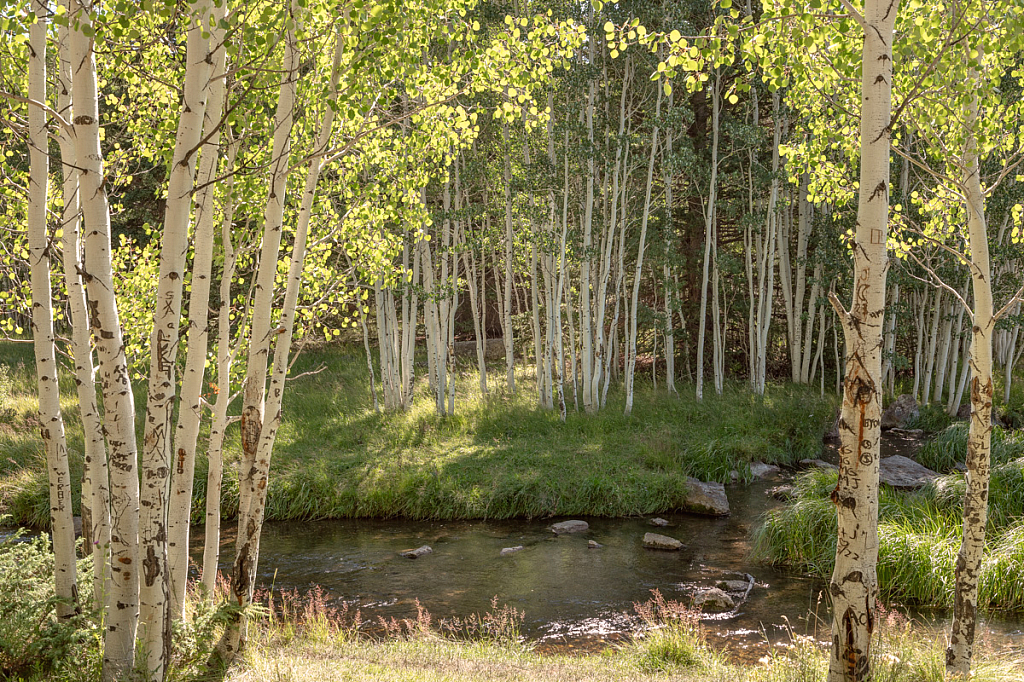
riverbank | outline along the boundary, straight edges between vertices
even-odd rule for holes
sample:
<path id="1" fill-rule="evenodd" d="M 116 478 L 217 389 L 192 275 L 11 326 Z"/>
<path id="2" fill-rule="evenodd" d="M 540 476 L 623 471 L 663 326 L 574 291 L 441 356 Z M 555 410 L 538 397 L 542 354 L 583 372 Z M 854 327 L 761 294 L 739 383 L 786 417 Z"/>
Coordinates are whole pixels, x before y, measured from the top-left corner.
<path id="1" fill-rule="evenodd" d="M 503 371 L 492 372 L 490 396 L 481 396 L 474 363 L 460 364 L 455 415 L 436 417 L 424 377 L 417 378 L 415 403 L 408 412 L 374 413 L 366 364 L 361 349 L 330 347 L 304 353 L 293 369 L 293 376 L 307 373 L 289 384 L 268 489 L 267 520 L 308 520 L 334 518 L 491 519 L 550 516 L 628 516 L 664 512 L 681 506 L 687 475 L 706 481 L 750 480 L 753 460 L 786 465 L 820 453 L 822 436 L 830 426 L 837 400 L 808 386 L 772 385 L 763 398 L 752 395 L 745 385 L 728 385 L 721 396 L 708 389 L 702 402 L 695 400 L 692 386 L 680 383 L 677 397 L 639 377 L 632 417 L 623 417 L 624 398 L 613 385 L 606 409 L 594 415 L 574 411 L 570 388 L 567 420 L 561 424 L 557 412 L 538 408 L 532 371 L 519 369 L 516 396 L 503 390 Z M 0 431 L 0 511 L 20 524 L 43 528 L 48 522 L 47 485 L 35 415 L 35 386 L 30 345 L 0 342 L 0 408 L 6 411 Z M 62 373 L 62 406 L 66 418 L 76 506 L 81 465 L 82 437 L 71 376 Z M 237 513 L 238 491 L 233 466 L 240 450 L 237 425 L 229 428 L 222 508 L 227 518 Z M 199 455 L 192 518 L 199 523 L 205 506 L 206 457 Z M 141 428 L 145 389 L 134 386 Z"/>
<path id="2" fill-rule="evenodd" d="M 883 485 L 880 492 L 878 576 L 882 599 L 887 602 L 940 608 L 952 606 L 956 557 L 961 541 L 965 475 L 956 469 L 966 453 L 967 424 L 954 422 L 920 450 L 917 461 L 943 474 L 916 492 L 901 492 Z M 1024 609 L 1024 431 L 994 427 L 992 439 L 992 462 L 986 547 L 979 586 L 979 604 L 989 609 Z M 832 573 L 837 533 L 835 508 L 829 497 L 837 482 L 837 472 L 817 470 L 800 475 L 793 483 L 793 498 L 783 508 L 770 512 L 756 534 L 752 559 L 825 579 Z"/>

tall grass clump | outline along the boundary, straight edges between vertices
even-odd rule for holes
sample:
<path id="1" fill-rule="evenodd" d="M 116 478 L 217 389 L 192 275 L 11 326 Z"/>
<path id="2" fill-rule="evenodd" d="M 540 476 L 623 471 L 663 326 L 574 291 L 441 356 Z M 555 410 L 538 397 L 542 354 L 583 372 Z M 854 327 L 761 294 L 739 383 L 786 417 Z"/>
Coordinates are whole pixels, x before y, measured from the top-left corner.
<path id="1" fill-rule="evenodd" d="M 918 492 L 899 492 L 882 485 L 879 501 L 879 555 L 877 569 L 881 596 L 888 601 L 925 606 L 947 607 L 952 606 L 956 557 L 962 534 L 962 501 L 965 484 L 963 474 L 955 473 L 940 477 Z M 836 541 L 836 512 L 828 496 L 838 479 L 835 471 L 810 471 L 795 479 L 793 500 L 767 514 L 753 536 L 752 557 L 770 565 L 782 566 L 826 579 L 833 570 Z M 1024 458 L 998 465 L 992 469 L 989 522 L 981 580 L 982 604 L 991 608 L 1016 609 L 1024 606 L 1024 528 L 1020 519 L 1024 513 Z"/>
<path id="2" fill-rule="evenodd" d="M 651 599 L 643 603 L 635 603 L 634 608 L 640 620 L 642 629 L 626 649 L 640 671 L 647 674 L 670 673 L 679 668 L 691 668 L 699 666 L 707 666 L 716 662 L 717 657 L 708 644 L 697 613 L 679 602 L 665 599 L 658 590 L 653 590 Z"/>
<path id="3" fill-rule="evenodd" d="M 956 422 L 939 432 L 934 439 L 924 444 L 917 456 L 919 463 L 940 472 L 949 472 L 956 469 L 956 465 L 965 462 L 967 451 L 967 441 L 969 433 L 969 422 Z M 1024 456 L 1024 431 L 1009 431 L 999 426 L 993 426 L 991 433 L 991 465 L 999 465 Z"/>
<path id="4" fill-rule="evenodd" d="M 906 429 L 919 429 L 929 433 L 936 433 L 941 431 L 954 422 L 954 418 L 949 416 L 941 406 L 932 403 L 928 403 L 920 406 L 918 415 L 909 420 L 906 424 Z"/>
<path id="5" fill-rule="evenodd" d="M 834 559 L 838 526 L 835 509 L 828 497 L 830 491 L 835 487 L 838 477 L 837 472 L 829 470 L 811 470 L 794 480 L 794 496 L 791 502 L 780 508 L 768 512 L 761 525 L 755 529 L 753 539 L 752 558 L 775 566 L 786 566 L 790 569 L 815 575 L 824 576 L 830 573 Z"/>

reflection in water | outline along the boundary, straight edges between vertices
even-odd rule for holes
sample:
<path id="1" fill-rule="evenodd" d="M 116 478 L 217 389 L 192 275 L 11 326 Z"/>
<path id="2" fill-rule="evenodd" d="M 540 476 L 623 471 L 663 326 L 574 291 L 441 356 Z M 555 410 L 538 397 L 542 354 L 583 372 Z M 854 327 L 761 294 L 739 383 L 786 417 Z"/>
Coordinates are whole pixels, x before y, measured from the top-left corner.
<path id="1" fill-rule="evenodd" d="M 643 549 L 641 539 L 651 528 L 643 518 L 617 519 L 591 518 L 588 533 L 555 537 L 548 529 L 552 520 L 425 522 L 366 520 L 267 523 L 262 537 L 259 580 L 262 587 L 303 592 L 319 584 L 329 599 L 361 609 L 364 620 L 415 617 L 417 600 L 437 619 L 489 612 L 492 599 L 525 613 L 522 632 L 543 650 L 591 650 L 623 638 L 638 627 L 632 604 L 648 600 L 656 588 L 668 599 L 685 601 L 695 587 L 712 586 L 719 580 L 750 572 L 758 583 L 734 617 L 704 623 L 713 645 L 727 649 L 740 659 L 757 659 L 769 646 L 788 643 L 791 633 L 830 640 L 827 609 L 821 581 L 748 564 L 750 526 L 774 503 L 764 491 L 776 482 L 758 482 L 748 487 L 734 486 L 728 490 L 733 514 L 723 519 L 662 514 L 672 525 L 658 531 L 681 540 L 687 547 L 676 552 Z M 1001 646 L 1022 634 L 1020 621 L 991 618 L 980 626 L 979 639 Z M 426 544 L 433 548 L 433 553 L 414 560 L 400 557 L 397 552 Z M 945 621 L 932 617 L 922 626 L 940 631 Z M 202 534 L 192 539 L 195 559 L 201 558 Z M 525 549 L 508 556 L 499 556 L 500 549 L 520 545 Z M 229 558 L 232 550 L 227 539 L 222 557 Z M 591 538 L 604 546 L 588 549 Z"/>

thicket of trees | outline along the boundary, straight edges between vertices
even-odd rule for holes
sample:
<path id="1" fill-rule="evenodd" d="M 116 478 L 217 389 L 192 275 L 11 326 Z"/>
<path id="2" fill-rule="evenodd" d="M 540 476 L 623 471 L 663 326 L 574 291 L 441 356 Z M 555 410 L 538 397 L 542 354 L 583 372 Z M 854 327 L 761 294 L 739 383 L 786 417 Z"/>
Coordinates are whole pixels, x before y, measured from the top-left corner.
<path id="1" fill-rule="evenodd" d="M 866 679 L 874 613 L 879 434 L 882 397 L 904 389 L 955 414 L 968 394 L 972 408 L 968 492 L 949 667 L 969 670 L 985 519 L 990 421 L 997 371 L 1007 395 L 1024 346 L 1021 336 L 1021 63 L 1022 9 L 1013 2 L 958 2 L 935 8 L 917 1 L 753 2 L 618 3 L 265 0 L 131 3 L 35 0 L 0 14 L 5 137 L 0 208 L 5 218 L 0 298 L 7 333 L 32 332 L 39 371 L 40 413 L 50 475 L 57 587 L 67 617 L 77 600 L 67 455 L 56 385 L 58 350 L 73 360 L 86 437 L 83 523 L 95 561 L 95 593 L 106 609 L 105 676 L 116 680 L 138 663 L 160 680 L 166 668 L 172 622 L 182 613 L 195 456 L 204 447 L 210 459 L 203 581 L 211 589 L 217 563 L 225 428 L 238 420 L 242 435 L 237 553 L 232 578 L 233 616 L 219 650 L 228 659 L 244 644 L 244 609 L 252 600 L 268 478 L 294 340 L 338 336 L 342 327 L 360 327 L 378 409 L 407 409 L 413 397 L 414 354 L 422 351 L 438 414 L 456 412 L 455 341 L 475 339 L 481 392 L 487 393 L 486 340 L 504 340 L 507 391 L 515 391 L 515 362 L 535 368 L 539 405 L 547 409 L 596 411 L 605 408 L 610 385 L 622 382 L 629 413 L 640 366 L 670 393 L 746 381 L 759 394 L 772 379 L 843 389 L 841 475 L 835 494 L 841 535 L 831 590 L 836 619 L 831 679 Z M 135 406 L 131 383 L 147 378 L 147 405 Z M 212 422 L 210 443 L 197 442 L 203 419 Z M 145 414 L 140 454 L 135 416 Z M 146 660 L 133 660 L 138 637 Z"/>

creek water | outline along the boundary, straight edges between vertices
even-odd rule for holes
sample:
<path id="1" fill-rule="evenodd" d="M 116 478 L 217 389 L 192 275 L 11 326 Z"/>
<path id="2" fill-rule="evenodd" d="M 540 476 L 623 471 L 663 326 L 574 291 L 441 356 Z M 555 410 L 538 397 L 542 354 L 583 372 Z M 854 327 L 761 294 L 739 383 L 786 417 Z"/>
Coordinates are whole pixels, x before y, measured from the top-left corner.
<path id="1" fill-rule="evenodd" d="M 704 617 L 704 627 L 710 641 L 736 659 L 754 661 L 774 646 L 788 646 L 794 633 L 829 641 L 828 609 L 822 581 L 750 564 L 750 529 L 769 508 L 779 504 L 765 493 L 780 480 L 727 487 L 732 514 L 721 519 L 682 514 L 661 514 L 670 525 L 654 529 L 647 518 L 587 518 L 589 531 L 579 534 L 555 536 L 548 527 L 560 519 L 495 521 L 413 522 L 398 520 L 358 520 L 267 523 L 262 538 L 258 581 L 263 588 L 307 592 L 319 587 L 330 602 L 358 609 L 371 628 L 378 617 L 415 618 L 417 600 L 436 620 L 491 612 L 493 602 L 515 608 L 524 614 L 520 631 L 543 651 L 593 651 L 627 637 L 640 627 L 633 604 L 649 600 L 656 589 L 667 599 L 687 602 L 694 589 L 750 573 L 757 581 L 747 600 L 728 618 Z M 979 646 L 1019 648 L 1024 625 L 1017 617 L 990 616 L 979 625 Z M 641 538 L 648 531 L 670 535 L 687 545 L 680 551 L 644 549 Z M 942 612 L 910 613 L 918 627 L 940 634 L 948 619 Z M 399 551 L 429 545 L 433 552 L 414 560 L 399 555 Z M 501 549 L 518 545 L 524 549 L 503 557 Z M 195 537 L 197 560 L 201 552 L 201 537 Z M 588 547 L 589 539 L 601 544 L 599 548 Z"/>
<path id="2" fill-rule="evenodd" d="M 772 647 L 789 645 L 792 635 L 810 636 L 822 641 L 830 639 L 825 582 L 753 564 L 749 559 L 750 532 L 765 512 L 780 504 L 765 493 L 788 476 L 784 474 L 772 480 L 726 487 L 732 514 L 721 519 L 684 514 L 660 514 L 670 524 L 662 529 L 650 526 L 649 518 L 587 518 L 589 531 L 579 534 L 556 536 L 548 529 L 558 518 L 541 520 L 414 522 L 403 520 L 352 520 L 266 523 L 262 536 L 258 580 L 261 589 L 305 593 L 320 589 L 330 604 L 358 609 L 369 628 L 380 618 L 415 618 L 418 602 L 436 619 L 463 618 L 492 611 L 492 602 L 524 613 L 520 631 L 542 651 L 593 651 L 629 637 L 640 628 L 633 604 L 648 601 L 656 589 L 667 599 L 686 602 L 695 589 L 750 573 L 757 581 L 747 600 L 726 617 L 704 616 L 704 627 L 710 641 L 738 660 L 754 661 Z M 978 646 L 1021 656 L 1024 639 L 1023 614 L 989 613 L 978 624 Z M 949 613 L 896 608 L 891 612 L 910 617 L 916 628 L 940 637 L 948 625 Z M 883 457 L 898 453 L 912 456 L 919 443 L 914 437 L 891 433 L 883 437 Z M 686 545 L 681 551 L 648 550 L 642 546 L 643 534 L 650 531 L 674 537 Z M 222 542 L 222 571 L 230 572 L 235 526 L 225 521 Z M 193 529 L 192 558 L 201 562 L 203 540 L 201 528 Z M 399 551 L 430 545 L 433 552 L 414 560 L 399 556 Z M 523 546 L 523 550 L 501 557 L 503 547 Z M 821 458 L 836 462 L 834 449 L 825 448 Z M 11 531 L 0 528 L 0 540 Z M 602 545 L 591 549 L 590 539 Z"/>

